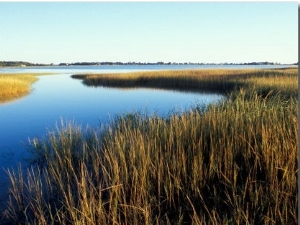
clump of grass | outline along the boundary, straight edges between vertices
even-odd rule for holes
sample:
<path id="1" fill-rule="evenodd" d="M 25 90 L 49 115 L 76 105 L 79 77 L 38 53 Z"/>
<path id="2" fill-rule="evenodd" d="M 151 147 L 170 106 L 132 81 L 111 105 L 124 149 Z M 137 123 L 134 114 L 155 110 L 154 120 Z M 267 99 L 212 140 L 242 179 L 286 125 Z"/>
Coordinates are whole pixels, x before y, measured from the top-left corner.
<path id="1" fill-rule="evenodd" d="M 30 93 L 31 85 L 33 83 L 38 79 L 34 76 L 29 74 L 0 74 L 0 103 L 8 102 L 13 100 L 24 96 Z"/>
<path id="2" fill-rule="evenodd" d="M 71 123 L 60 127 L 55 131 L 49 133 L 46 139 L 32 139 L 30 147 L 36 157 L 32 159 L 35 164 L 24 174 L 20 172 L 8 171 L 11 181 L 10 198 L 5 216 L 10 222 L 29 224 L 204 224 L 297 224 L 298 198 L 297 186 L 298 118 L 298 100 L 296 96 L 283 92 L 263 94 L 260 84 L 255 83 L 249 76 L 249 80 L 248 89 L 240 89 L 229 95 L 228 100 L 219 104 L 202 107 L 198 106 L 180 114 L 173 114 L 166 118 L 155 116 L 147 116 L 140 113 L 125 114 L 115 118 L 110 125 L 102 127 L 97 131 L 93 129 L 83 129 Z"/>
<path id="3" fill-rule="evenodd" d="M 73 78 L 78 79 L 82 79 L 84 84 L 90 86 L 100 86 L 124 88 L 134 87 L 155 88 L 179 90 L 183 91 L 210 92 L 217 92 L 225 94 L 228 94 L 242 87 L 247 89 L 251 86 L 259 85 L 259 88 L 262 94 L 267 95 L 271 90 L 276 92 L 291 92 L 287 94 L 297 95 L 298 89 L 297 90 L 298 68 L 285 68 L 283 69 L 217 69 L 178 70 L 172 71 L 154 71 L 127 73 L 105 74 L 90 74 L 72 75 Z"/>
<path id="4" fill-rule="evenodd" d="M 257 76 L 249 77 L 244 81 L 255 89 L 259 91 L 260 94 L 265 96 L 271 92 L 276 95 L 276 94 L 280 94 L 282 98 L 283 97 L 287 97 L 292 96 L 297 97 L 298 95 L 298 68 L 289 68 L 285 69 L 281 69 L 265 70 L 262 75 L 263 76 Z"/>
<path id="5" fill-rule="evenodd" d="M 221 70 L 209 69 L 207 70 L 187 70 L 140 72 L 108 74 L 72 75 L 73 78 L 78 79 L 83 79 L 83 84 L 90 86 L 100 86 L 124 88 L 142 87 L 147 88 L 156 88 L 189 91 L 203 91 L 220 92 L 231 91 L 233 84 L 228 78 L 239 74 L 240 75 L 246 73 L 246 71 L 228 70 Z M 256 70 L 250 70 L 253 72 Z"/>

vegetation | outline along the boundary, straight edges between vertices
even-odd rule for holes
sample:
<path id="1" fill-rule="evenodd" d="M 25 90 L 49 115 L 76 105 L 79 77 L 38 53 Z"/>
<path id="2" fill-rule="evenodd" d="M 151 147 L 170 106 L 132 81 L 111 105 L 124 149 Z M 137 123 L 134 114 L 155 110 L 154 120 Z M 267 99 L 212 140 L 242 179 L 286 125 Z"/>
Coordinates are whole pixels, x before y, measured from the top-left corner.
<path id="1" fill-rule="evenodd" d="M 258 62 L 238 63 L 226 63 L 222 64 L 214 63 L 196 63 L 186 62 L 182 63 L 174 62 L 161 62 L 163 61 L 155 62 L 131 62 L 133 61 L 127 62 L 116 62 L 107 61 L 103 62 L 85 62 L 65 63 L 63 62 L 56 65 L 61 66 L 90 66 L 111 65 L 280 65 L 280 63 L 268 62 Z M 0 61 L 0 67 L 16 67 L 37 66 L 54 66 L 53 62 L 49 64 L 33 63 L 22 61 Z M 289 64 L 292 65 L 298 65 L 298 63 L 292 63 L 294 64 Z"/>
<path id="2" fill-rule="evenodd" d="M 50 64 L 41 64 L 35 63 L 35 64 L 33 63 L 21 61 L 0 61 L 0 67 L 19 67 L 34 66 L 46 66 Z"/>
<path id="3" fill-rule="evenodd" d="M 176 62 L 165 62 L 161 61 L 155 62 L 132 62 L 134 61 L 126 62 L 109 62 L 105 61 L 107 62 L 86 62 L 66 63 L 62 63 L 58 64 L 61 66 L 72 65 L 78 66 L 95 65 L 280 65 L 280 63 L 268 62 L 257 62 L 239 63 L 220 63 L 222 64 L 216 63 L 203 63 L 181 62 L 180 63 Z"/>
<path id="4" fill-rule="evenodd" d="M 199 85 L 210 86 L 216 85 L 223 88 L 222 83 L 229 89 L 228 100 L 217 105 L 197 106 L 182 114 L 173 114 L 166 118 L 135 113 L 117 116 L 109 126 L 102 126 L 99 130 L 87 128 L 84 130 L 72 123 L 64 124 L 55 131 L 49 133 L 45 139 L 38 138 L 31 140 L 29 147 L 33 154 L 33 166 L 24 174 L 20 171 L 8 171 L 11 180 L 10 197 L 5 215 L 8 220 L 17 224 L 298 224 L 298 203 L 297 180 L 298 122 L 297 69 L 242 71 L 219 71 L 216 75 L 204 76 L 201 83 L 199 77 L 202 71 L 195 72 L 192 84 L 197 81 Z M 148 82 L 157 77 L 150 73 Z M 120 78 L 126 75 L 111 76 Z M 92 78 L 88 76 L 85 82 Z M 181 88 L 181 81 L 177 85 Z"/>
<path id="5" fill-rule="evenodd" d="M 133 87 L 157 88 L 178 90 L 185 91 L 192 91 L 201 92 L 205 91 L 210 92 L 220 92 L 226 94 L 228 94 L 241 87 L 249 89 L 257 89 L 257 87 L 260 94 L 267 95 L 271 90 L 275 93 L 282 92 L 280 93 L 286 96 L 297 96 L 298 91 L 297 84 L 298 68 L 287 68 L 283 69 L 272 69 L 268 70 L 264 69 L 247 69 L 239 70 L 233 69 L 229 70 L 221 69 L 193 70 L 186 70 L 141 72 L 116 74 L 90 74 L 72 75 L 73 78 L 78 79 L 83 79 L 83 84 L 90 86 L 100 86 L 124 88 Z"/>
<path id="6" fill-rule="evenodd" d="M 30 74 L 0 74 L 0 103 L 11 101 L 24 96 L 30 93 L 31 85 L 33 83 L 38 79 L 34 76 Z"/>

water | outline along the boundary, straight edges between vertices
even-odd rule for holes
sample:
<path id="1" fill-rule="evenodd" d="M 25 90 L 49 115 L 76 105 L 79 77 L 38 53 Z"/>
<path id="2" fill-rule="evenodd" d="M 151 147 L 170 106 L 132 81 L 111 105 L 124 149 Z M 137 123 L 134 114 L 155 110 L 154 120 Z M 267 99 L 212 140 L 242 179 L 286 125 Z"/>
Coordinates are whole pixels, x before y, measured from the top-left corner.
<path id="1" fill-rule="evenodd" d="M 0 68 L 0 73 L 18 73 L 22 72 L 35 73 L 42 73 L 46 72 L 57 73 L 97 73 L 101 72 L 105 73 L 114 72 L 126 72 L 135 71 L 158 70 L 162 70 L 197 69 L 209 69 L 213 68 L 218 69 L 240 69 L 255 68 L 259 69 L 270 68 L 282 68 L 294 66 L 295 65 L 221 65 L 216 65 L 117 65 L 109 66 L 111 65 L 91 66 L 52 66 L 36 67 L 14 68 Z"/>
<path id="2" fill-rule="evenodd" d="M 73 121 L 84 128 L 87 124 L 91 127 L 96 127 L 103 123 L 108 123 L 114 116 L 135 111 L 147 112 L 149 114 L 155 113 L 161 116 L 165 116 L 172 111 L 182 112 L 197 104 L 207 104 L 219 101 L 223 96 L 216 94 L 203 94 L 160 90 L 154 89 L 124 89 L 97 87 L 88 87 L 83 85 L 81 80 L 73 79 L 69 76 L 76 73 L 96 73 L 103 72 L 108 73 L 152 70 L 173 69 L 212 68 L 212 66 L 194 65 L 187 65 L 151 66 L 147 65 L 139 66 L 130 66 L 79 66 L 24 68 L 4 68 L 0 69 L 0 73 L 20 73 L 24 72 L 31 73 L 53 73 L 57 75 L 50 75 L 40 76 L 38 81 L 33 86 L 33 90 L 31 94 L 18 100 L 0 105 L 0 208 L 6 200 L 9 181 L 5 171 L 9 168 L 16 169 L 19 163 L 22 163 L 24 169 L 26 166 L 26 160 L 28 153 L 23 145 L 28 143 L 28 138 L 41 137 L 45 136 L 48 130 L 54 130 L 56 124 L 60 124 L 60 120 L 67 121 Z M 228 68 L 242 68 L 239 66 L 222 66 Z M 213 68 L 221 68 L 219 64 Z"/>

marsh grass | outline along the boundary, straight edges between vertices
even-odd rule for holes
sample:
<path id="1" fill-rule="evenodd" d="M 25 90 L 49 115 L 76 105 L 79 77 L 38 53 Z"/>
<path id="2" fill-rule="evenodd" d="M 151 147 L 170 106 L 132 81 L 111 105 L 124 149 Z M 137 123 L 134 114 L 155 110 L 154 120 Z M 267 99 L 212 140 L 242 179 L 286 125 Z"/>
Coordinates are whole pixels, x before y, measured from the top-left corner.
<path id="1" fill-rule="evenodd" d="M 153 88 L 170 89 L 174 90 L 191 91 L 202 91 L 221 92 L 230 91 L 233 87 L 233 82 L 227 78 L 231 77 L 235 77 L 235 75 L 240 75 L 245 73 L 245 71 L 239 71 L 238 74 L 236 70 L 216 70 L 212 69 L 210 70 L 190 70 L 160 71 L 140 72 L 116 74 L 106 74 L 76 75 L 72 75 L 73 78 L 82 79 L 84 84 L 90 86 L 100 86 L 124 88 L 134 87 Z"/>
<path id="2" fill-rule="evenodd" d="M 11 181 L 9 201 L 4 215 L 8 220 L 17 224 L 240 224 L 298 224 L 297 162 L 298 142 L 298 97 L 281 90 L 276 93 L 263 94 L 262 87 L 283 82 L 285 78 L 270 84 L 264 76 L 265 82 L 257 82 L 245 76 L 249 85 L 230 94 L 227 101 L 218 104 L 202 107 L 198 106 L 180 114 L 173 114 L 166 118 L 135 113 L 117 116 L 108 126 L 103 126 L 98 130 L 78 127 L 73 123 L 64 123 L 44 139 L 32 139 L 28 148 L 33 152 L 33 165 L 25 174 L 21 172 L 7 171 Z"/>
<path id="3" fill-rule="evenodd" d="M 31 84 L 35 82 L 37 79 L 36 77 L 30 74 L 0 74 L 0 103 L 8 102 L 24 96 L 30 93 L 31 88 Z"/>
<path id="4" fill-rule="evenodd" d="M 282 69 L 209 69 L 162 71 L 152 71 L 128 73 L 104 74 L 90 74 L 72 75 L 73 78 L 78 79 L 82 79 L 84 84 L 88 86 L 99 86 L 125 88 L 133 87 L 154 88 L 201 92 L 217 92 L 225 94 L 228 94 L 242 87 L 247 89 L 251 86 L 258 88 L 262 95 L 267 95 L 271 90 L 276 92 L 289 92 L 282 94 L 287 95 L 292 94 L 296 96 L 298 92 L 297 84 L 298 74 L 298 68 L 286 68 Z"/>

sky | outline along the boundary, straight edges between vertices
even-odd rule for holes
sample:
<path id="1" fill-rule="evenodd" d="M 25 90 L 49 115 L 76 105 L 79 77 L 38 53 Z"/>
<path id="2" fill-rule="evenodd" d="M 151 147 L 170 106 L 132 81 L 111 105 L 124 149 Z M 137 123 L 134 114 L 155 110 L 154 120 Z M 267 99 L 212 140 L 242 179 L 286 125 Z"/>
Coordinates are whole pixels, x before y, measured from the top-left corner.
<path id="1" fill-rule="evenodd" d="M 161 62 L 224 63 L 263 62 L 293 63 L 298 62 L 298 1 L 291 2 L 284 1 L 280 2 L 0 2 L 0 61 L 23 61 L 35 63 L 47 63 L 102 62 Z"/>

